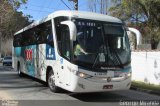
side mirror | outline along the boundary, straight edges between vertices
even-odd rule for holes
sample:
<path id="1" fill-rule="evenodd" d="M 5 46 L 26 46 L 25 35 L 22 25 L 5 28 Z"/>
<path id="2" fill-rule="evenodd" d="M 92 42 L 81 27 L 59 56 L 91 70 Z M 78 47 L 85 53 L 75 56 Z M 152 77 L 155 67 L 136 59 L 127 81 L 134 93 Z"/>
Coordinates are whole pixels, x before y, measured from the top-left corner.
<path id="1" fill-rule="evenodd" d="M 77 31 L 76 26 L 72 21 L 64 21 L 60 23 L 63 25 L 67 25 L 69 27 L 70 33 L 70 40 L 76 41 L 76 35 Z"/>

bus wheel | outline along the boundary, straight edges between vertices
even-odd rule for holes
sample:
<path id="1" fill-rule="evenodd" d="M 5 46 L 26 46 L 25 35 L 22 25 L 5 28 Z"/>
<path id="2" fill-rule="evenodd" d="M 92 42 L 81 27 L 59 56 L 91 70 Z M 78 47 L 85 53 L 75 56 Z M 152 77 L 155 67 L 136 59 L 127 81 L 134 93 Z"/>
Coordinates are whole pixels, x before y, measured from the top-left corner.
<path id="1" fill-rule="evenodd" d="M 51 70 L 48 75 L 48 80 L 47 78 L 48 85 L 51 91 L 56 93 L 57 92 L 59 91 L 59 86 L 58 88 L 55 84 L 55 76 L 52 70 Z"/>
<path id="2" fill-rule="evenodd" d="M 17 67 L 18 74 L 21 78 L 23 75 L 20 69 L 20 65 L 18 63 L 18 69 Z"/>

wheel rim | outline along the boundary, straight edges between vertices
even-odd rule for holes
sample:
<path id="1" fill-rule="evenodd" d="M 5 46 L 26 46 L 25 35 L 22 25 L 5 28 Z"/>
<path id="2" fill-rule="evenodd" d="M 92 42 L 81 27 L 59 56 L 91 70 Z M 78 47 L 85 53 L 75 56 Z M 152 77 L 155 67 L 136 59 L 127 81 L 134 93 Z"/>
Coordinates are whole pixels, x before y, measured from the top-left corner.
<path id="1" fill-rule="evenodd" d="M 18 68 L 18 73 L 20 76 L 20 68 Z"/>
<path id="2" fill-rule="evenodd" d="M 49 87 L 53 90 L 55 87 L 55 77 L 52 73 L 52 76 L 51 74 L 48 80 L 48 83 Z"/>

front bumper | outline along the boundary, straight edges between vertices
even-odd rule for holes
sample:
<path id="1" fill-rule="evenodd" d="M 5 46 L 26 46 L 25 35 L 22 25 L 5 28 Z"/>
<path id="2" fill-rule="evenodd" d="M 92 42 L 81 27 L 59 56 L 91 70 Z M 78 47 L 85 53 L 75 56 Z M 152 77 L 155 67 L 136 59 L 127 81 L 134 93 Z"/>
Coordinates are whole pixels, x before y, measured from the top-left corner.
<path id="1" fill-rule="evenodd" d="M 3 66 L 12 66 L 12 62 L 3 62 Z"/>
<path id="2" fill-rule="evenodd" d="M 103 82 L 104 83 L 100 82 L 94 82 L 86 79 L 80 78 L 78 76 L 77 82 L 73 84 L 71 84 L 72 86 L 70 90 L 72 92 L 105 92 L 109 91 L 122 90 L 128 90 L 130 88 L 131 84 L 131 78 L 126 79 L 122 81 L 116 82 L 108 82 L 106 81 L 105 83 Z M 111 87 L 107 88 L 105 87 L 107 86 L 113 86 L 110 88 Z"/>

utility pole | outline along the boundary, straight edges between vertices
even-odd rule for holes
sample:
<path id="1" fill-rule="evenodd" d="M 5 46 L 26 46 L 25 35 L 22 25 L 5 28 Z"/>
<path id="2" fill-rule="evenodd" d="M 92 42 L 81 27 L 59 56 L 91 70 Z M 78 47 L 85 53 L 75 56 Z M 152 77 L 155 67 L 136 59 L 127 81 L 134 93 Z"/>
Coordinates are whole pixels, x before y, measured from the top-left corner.
<path id="1" fill-rule="evenodd" d="M 78 0 L 67 0 L 69 1 L 73 1 L 74 3 L 74 9 L 78 11 Z"/>
<path id="2" fill-rule="evenodd" d="M 78 10 L 78 0 L 74 0 L 74 6 L 75 10 L 79 11 Z"/>

